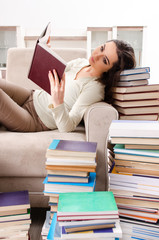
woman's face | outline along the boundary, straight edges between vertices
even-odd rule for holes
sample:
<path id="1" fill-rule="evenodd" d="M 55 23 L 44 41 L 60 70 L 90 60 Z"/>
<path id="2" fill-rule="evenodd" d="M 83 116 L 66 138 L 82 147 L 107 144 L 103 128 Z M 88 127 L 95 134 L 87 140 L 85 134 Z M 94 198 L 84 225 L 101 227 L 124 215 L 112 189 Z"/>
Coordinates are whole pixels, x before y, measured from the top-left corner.
<path id="1" fill-rule="evenodd" d="M 118 56 L 116 50 L 116 44 L 112 41 L 108 42 L 106 42 L 106 43 L 96 48 L 92 53 L 91 57 L 89 58 L 89 62 L 90 64 L 99 75 L 99 76 L 102 75 L 103 72 L 106 72 L 113 67 L 113 64 L 118 61 Z"/>

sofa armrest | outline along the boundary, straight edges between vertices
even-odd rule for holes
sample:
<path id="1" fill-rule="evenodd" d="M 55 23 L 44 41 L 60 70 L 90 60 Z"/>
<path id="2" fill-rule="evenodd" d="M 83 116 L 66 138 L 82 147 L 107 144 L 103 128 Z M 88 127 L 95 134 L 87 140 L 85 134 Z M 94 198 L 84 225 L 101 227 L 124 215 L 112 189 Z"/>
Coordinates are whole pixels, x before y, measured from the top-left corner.
<path id="1" fill-rule="evenodd" d="M 118 113 L 116 109 L 110 105 L 104 102 L 99 102 L 90 106 L 87 110 L 84 116 L 85 129 L 86 133 L 86 140 L 88 141 L 92 141 L 97 142 L 97 179 L 96 190 L 102 191 L 108 189 L 108 182 L 107 175 L 108 177 L 107 171 L 108 173 L 107 166 L 107 143 L 108 137 L 109 127 L 113 119 L 118 119 Z"/>

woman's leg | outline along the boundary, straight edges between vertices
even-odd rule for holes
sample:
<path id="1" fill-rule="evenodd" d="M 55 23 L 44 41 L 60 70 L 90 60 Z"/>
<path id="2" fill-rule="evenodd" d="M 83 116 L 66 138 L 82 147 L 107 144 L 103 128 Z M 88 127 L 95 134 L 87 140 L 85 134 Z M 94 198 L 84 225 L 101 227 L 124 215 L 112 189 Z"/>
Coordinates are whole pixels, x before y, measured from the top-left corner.
<path id="1" fill-rule="evenodd" d="M 31 90 L 29 90 L 11 83 L 4 80 L 0 80 L 0 123 L 10 130 L 15 131 L 22 131 L 27 132 L 32 131 L 36 131 L 36 127 L 35 122 L 33 118 L 28 111 L 22 108 L 21 106 L 26 102 L 29 97 L 31 93 Z"/>
<path id="2" fill-rule="evenodd" d="M 1 89 L 20 106 L 22 106 L 26 100 L 27 100 L 31 93 L 31 90 L 30 90 L 19 85 L 17 85 L 11 82 L 4 80 L 0 79 L 0 89 Z"/>

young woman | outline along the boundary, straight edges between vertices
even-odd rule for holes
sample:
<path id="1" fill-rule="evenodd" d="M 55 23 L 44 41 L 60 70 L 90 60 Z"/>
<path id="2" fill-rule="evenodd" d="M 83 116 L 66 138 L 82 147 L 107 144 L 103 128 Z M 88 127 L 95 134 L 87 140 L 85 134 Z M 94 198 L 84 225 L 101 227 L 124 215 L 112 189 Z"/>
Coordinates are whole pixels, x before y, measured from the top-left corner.
<path id="1" fill-rule="evenodd" d="M 80 122 L 87 108 L 92 104 L 103 100 L 111 104 L 112 96 L 111 89 L 120 78 L 120 72 L 125 69 L 129 69 L 135 67 L 135 57 L 133 48 L 128 44 L 122 41 L 116 40 L 111 40 L 100 46 L 94 50 L 89 60 L 80 58 L 69 62 L 60 83 L 56 72 L 54 69 L 50 69 L 48 76 L 51 88 L 51 96 L 42 90 L 30 90 L 14 84 L 8 81 L 0 80 L 0 123 L 11 131 L 27 132 L 42 131 L 49 130 L 58 128 L 62 132 L 66 132 L 73 131 Z"/>

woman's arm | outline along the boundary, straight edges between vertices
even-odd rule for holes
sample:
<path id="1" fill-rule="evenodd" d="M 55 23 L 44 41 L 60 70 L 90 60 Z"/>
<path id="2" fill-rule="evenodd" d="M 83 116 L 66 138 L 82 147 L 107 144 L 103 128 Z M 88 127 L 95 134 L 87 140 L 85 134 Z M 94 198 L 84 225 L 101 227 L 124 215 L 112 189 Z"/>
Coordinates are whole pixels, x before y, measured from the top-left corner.
<path id="1" fill-rule="evenodd" d="M 67 110 L 64 103 L 63 103 L 52 109 L 52 111 L 53 117 L 60 132 L 67 132 L 74 131 L 77 126 L 80 122 L 87 108 L 92 104 L 99 101 L 103 100 L 104 96 L 104 89 L 102 85 L 96 81 L 92 81 L 94 82 L 90 82 L 84 86 L 79 96 L 70 111 Z"/>

